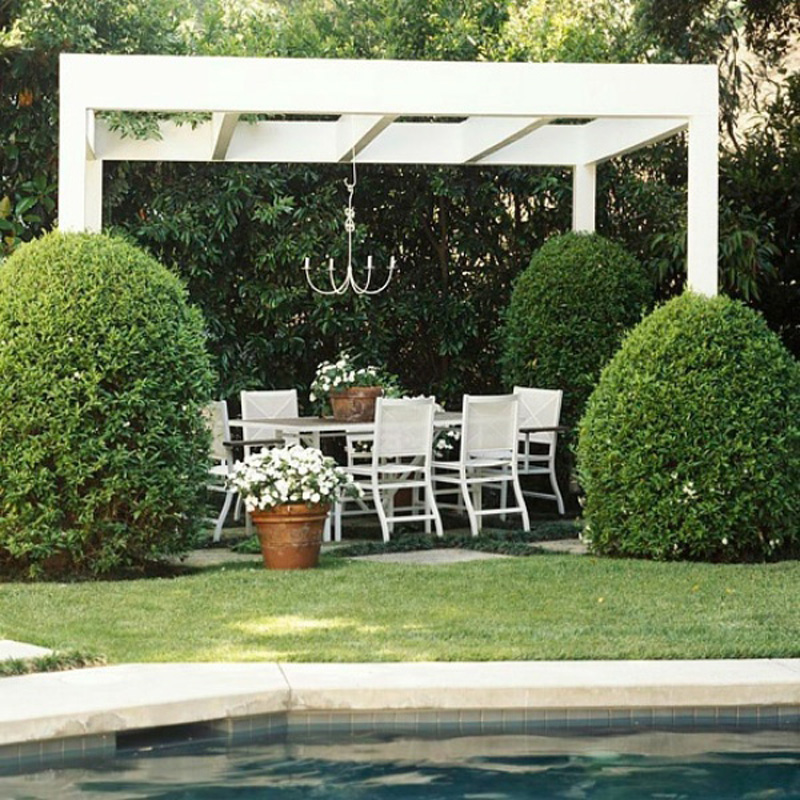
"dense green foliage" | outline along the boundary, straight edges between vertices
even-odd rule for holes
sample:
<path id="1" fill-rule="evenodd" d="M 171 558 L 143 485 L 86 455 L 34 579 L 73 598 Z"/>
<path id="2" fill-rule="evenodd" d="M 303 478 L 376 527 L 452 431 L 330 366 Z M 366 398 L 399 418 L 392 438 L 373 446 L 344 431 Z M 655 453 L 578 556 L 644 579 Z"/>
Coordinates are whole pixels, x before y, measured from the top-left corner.
<path id="1" fill-rule="evenodd" d="M 578 467 L 585 494 L 586 531 L 596 552 L 611 555 L 734 562 L 775 558 L 795 552 L 800 544 L 800 366 L 758 314 L 723 296 L 711 299 L 687 293 L 661 306 L 636 327 L 604 370 L 579 427 Z"/>
<path id="2" fill-rule="evenodd" d="M 52 227 L 56 219 L 58 124 L 58 57 L 61 52 L 94 53 L 186 53 L 187 45 L 177 26 L 188 13 L 188 5 L 179 0 L 149 0 L 145 3 L 133 3 L 126 0 L 69 0 L 65 2 L 42 2 L 38 0 L 12 0 L 0 4 L 0 174 L 0 255 L 11 252 L 21 241 L 29 241 Z"/>
<path id="3" fill-rule="evenodd" d="M 770 280 L 764 282 L 758 307 L 762 310 L 771 328 L 777 332 L 796 357 L 800 358 L 800 194 L 797 190 L 800 173 L 800 72 L 790 76 L 767 105 L 765 110 L 743 134 L 738 149 L 722 156 L 722 192 L 737 207 L 754 217 L 758 213 L 762 225 L 768 228 L 769 240 L 773 248 L 775 268 L 769 270 Z M 745 239 L 747 230 L 742 235 L 746 248 L 753 249 L 754 243 Z M 760 259 L 756 258 L 750 264 L 757 269 Z M 757 276 L 751 271 L 749 279 Z M 744 261 L 742 271 L 748 269 Z"/>
<path id="4" fill-rule="evenodd" d="M 300 269 L 304 258 L 342 257 L 346 170 L 333 166 L 210 165 L 106 164 L 104 218 L 180 274 L 208 320 L 210 349 L 222 394 L 233 397 L 240 389 L 297 385 L 305 393 L 316 363 L 350 346 L 371 363 L 382 362 L 413 391 L 431 391 L 450 403 L 463 391 L 498 390 L 497 349 L 489 339 L 509 298 L 512 281 L 546 238 L 569 229 L 570 185 L 564 170 L 384 167 L 361 169 L 356 197 L 357 260 L 372 252 L 380 265 L 396 254 L 401 269 L 389 293 L 380 298 L 318 298 L 305 287 Z M 53 226 L 56 214 L 57 60 L 60 51 L 373 58 L 603 61 L 721 61 L 735 77 L 740 40 L 757 47 L 756 66 L 777 64 L 793 21 L 783 7 L 723 0 L 673 4 L 669 26 L 654 23 L 662 5 L 640 0 L 622 2 L 455 0 L 303 0 L 291 3 L 160 0 L 41 1 L 16 0 L 0 7 L 0 230 L 6 252 Z M 780 111 L 765 107 L 764 136 L 774 144 L 767 160 L 757 137 L 726 143 L 722 161 L 721 272 L 724 287 L 760 307 L 787 342 L 796 343 L 798 303 L 784 302 L 798 264 L 789 187 L 797 176 L 795 134 L 780 124 Z M 680 137 L 599 167 L 598 230 L 625 245 L 643 262 L 663 298 L 680 290 L 684 278 L 686 148 Z M 723 113 L 727 124 L 751 95 L 746 81 L 725 78 Z M 132 133 L 154 132 L 152 118 L 116 116 L 110 122 Z M 763 83 L 755 68 L 748 75 Z"/>
<path id="5" fill-rule="evenodd" d="M 0 636 L 61 649 L 78 647 L 105 654 L 112 663 L 224 661 L 228 662 L 301 661 L 313 662 L 436 661 L 577 659 L 800 658 L 800 562 L 739 565 L 672 563 L 550 555 L 438 565 L 356 562 L 323 555 L 320 568 L 301 572 L 265 571 L 258 556 L 252 564 L 232 563 L 170 580 L 138 580 L 59 584 L 0 584 Z M 374 602 L 380 597 L 397 598 L 397 602 Z"/>
<path id="6" fill-rule="evenodd" d="M 209 442 L 200 411 L 211 395 L 211 380 L 201 315 L 188 306 L 181 282 L 142 251 L 125 242 L 100 235 L 52 233 L 17 250 L 0 271 L 0 508 L 0 565 L 23 574 L 98 574 L 145 559 L 185 550 L 193 540 L 202 504 Z"/>
<path id="7" fill-rule="evenodd" d="M 652 300 L 652 287 L 638 261 L 620 245 L 596 234 L 567 233 L 549 240 L 534 254 L 529 266 L 516 281 L 502 332 L 501 361 L 506 384 L 563 389 L 562 424 L 575 425 L 603 367 L 617 349 L 625 331 L 639 321 Z"/>

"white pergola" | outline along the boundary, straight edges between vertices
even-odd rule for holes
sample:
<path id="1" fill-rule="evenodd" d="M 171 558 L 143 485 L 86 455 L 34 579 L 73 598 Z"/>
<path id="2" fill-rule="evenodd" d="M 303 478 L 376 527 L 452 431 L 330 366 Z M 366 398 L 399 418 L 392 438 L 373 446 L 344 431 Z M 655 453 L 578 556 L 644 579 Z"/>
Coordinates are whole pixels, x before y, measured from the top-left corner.
<path id="1" fill-rule="evenodd" d="M 566 166 L 573 170 L 572 227 L 580 232 L 595 230 L 596 164 L 685 130 L 688 134 L 688 287 L 707 295 L 717 294 L 718 200 L 718 83 L 716 66 L 688 65 L 547 64 L 104 55 L 66 55 L 60 61 L 59 227 L 63 230 L 101 230 L 103 161 L 129 160 L 146 161 L 344 163 L 382 164 L 517 165 Z M 209 112 L 210 120 L 197 126 L 160 123 L 161 140 L 124 139 L 96 117 L 97 111 Z M 243 120 L 242 115 L 259 115 L 260 121 Z"/>

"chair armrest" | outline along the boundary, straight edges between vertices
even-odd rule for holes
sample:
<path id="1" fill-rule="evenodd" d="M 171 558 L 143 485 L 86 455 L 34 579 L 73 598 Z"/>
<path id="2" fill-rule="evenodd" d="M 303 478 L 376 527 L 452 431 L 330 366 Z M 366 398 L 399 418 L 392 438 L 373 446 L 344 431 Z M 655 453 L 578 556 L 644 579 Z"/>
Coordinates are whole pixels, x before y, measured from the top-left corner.
<path id="1" fill-rule="evenodd" d="M 262 438 L 258 439 L 232 440 L 227 440 L 223 442 L 223 446 L 229 448 L 233 447 L 252 446 L 283 446 L 285 443 L 283 439 L 269 438 Z"/>
<path id="2" fill-rule="evenodd" d="M 564 433 L 570 430 L 569 426 L 560 426 L 540 427 L 519 427 L 519 433 L 525 434 L 540 433 L 551 432 Z"/>

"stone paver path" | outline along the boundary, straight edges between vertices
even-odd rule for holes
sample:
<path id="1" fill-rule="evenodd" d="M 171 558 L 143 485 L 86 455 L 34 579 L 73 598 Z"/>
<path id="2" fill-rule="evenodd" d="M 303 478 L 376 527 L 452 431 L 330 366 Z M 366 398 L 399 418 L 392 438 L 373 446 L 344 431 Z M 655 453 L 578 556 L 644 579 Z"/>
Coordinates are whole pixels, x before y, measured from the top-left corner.
<path id="1" fill-rule="evenodd" d="M 397 563 L 423 565 L 437 565 L 472 561 L 513 557 L 502 554 L 489 553 L 465 549 L 451 548 L 389 553 L 355 557 L 351 560 L 360 561 L 370 561 L 388 563 Z"/>
<path id="2" fill-rule="evenodd" d="M 29 644 L 4 639 L 0 641 L 0 661 L 14 659 L 25 659 L 39 657 L 48 655 L 53 652 L 50 649 Z"/>

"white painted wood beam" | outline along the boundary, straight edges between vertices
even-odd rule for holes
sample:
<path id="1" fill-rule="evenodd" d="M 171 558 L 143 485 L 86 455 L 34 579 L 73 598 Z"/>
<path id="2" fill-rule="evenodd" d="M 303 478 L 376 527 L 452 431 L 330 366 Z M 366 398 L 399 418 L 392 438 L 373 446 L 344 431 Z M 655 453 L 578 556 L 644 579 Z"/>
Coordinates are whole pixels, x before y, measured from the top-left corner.
<path id="1" fill-rule="evenodd" d="M 238 123 L 226 153 L 226 162 L 329 163 L 339 161 L 340 146 L 337 142 L 337 122 L 279 122 Z M 458 124 L 422 123 L 396 123 L 389 126 L 360 152 L 356 160 L 360 163 L 430 164 L 462 164 Z M 193 129 L 187 125 L 177 126 L 166 121 L 160 124 L 161 140 L 135 140 L 112 133 L 100 119 L 97 124 L 96 145 L 98 158 L 109 160 L 153 161 L 207 161 L 211 123 L 200 124 Z M 477 165 L 508 164 L 561 166 L 581 162 L 583 142 L 578 126 L 551 126 L 543 127 L 473 163 Z"/>
<path id="2" fill-rule="evenodd" d="M 475 163 L 550 122 L 551 118 L 542 117 L 536 118 L 502 117 L 471 117 L 458 125 L 461 142 L 461 159 L 463 163 Z"/>
<path id="3" fill-rule="evenodd" d="M 585 138 L 583 162 L 588 163 L 598 163 L 635 150 L 673 135 L 687 126 L 687 120 L 671 118 L 664 119 L 654 118 L 649 119 L 643 118 L 632 119 L 628 118 L 605 118 L 595 120 L 582 126 Z"/>
<path id="4" fill-rule="evenodd" d="M 228 148 L 239 119 L 239 114 L 214 112 L 212 115 L 211 126 L 211 160 L 216 161 L 224 161 L 227 154 Z"/>
<path id="5" fill-rule="evenodd" d="M 58 225 L 61 231 L 100 231 L 102 219 L 102 161 L 87 159 L 87 148 L 94 150 L 89 120 L 93 118 L 81 101 L 81 87 L 76 85 L 61 86 L 59 117 L 59 146 Z"/>
<path id="6" fill-rule="evenodd" d="M 337 161 L 350 161 L 354 153 L 357 156 L 396 119 L 396 115 L 356 115 L 348 114 L 341 116 L 336 125 L 336 151 L 339 155 Z"/>
<path id="7" fill-rule="evenodd" d="M 581 131 L 582 126 L 549 124 L 542 127 L 505 146 L 498 151 L 490 154 L 476 163 L 480 166 L 496 165 L 561 166 L 583 163 L 583 153 L 584 141 Z"/>
<path id="8" fill-rule="evenodd" d="M 596 200 L 596 164 L 579 164 L 573 166 L 573 196 L 572 219 L 572 230 L 578 232 L 594 232 L 596 225 L 596 216 L 595 212 Z"/>
<path id="9" fill-rule="evenodd" d="M 715 114 L 695 115 L 689 120 L 688 147 L 687 247 L 687 287 L 697 292 L 709 296 L 716 296 L 719 286 L 718 265 L 718 118 Z"/>
<path id="10" fill-rule="evenodd" d="M 299 114 L 370 114 L 383 115 L 575 117 L 624 116 L 685 116 L 706 111 L 708 92 L 716 91 L 717 69 L 712 65 L 441 62 L 377 60 L 295 59 L 78 54 L 63 54 L 60 58 L 61 81 L 80 87 L 81 104 L 91 109 Z"/>
<path id="11" fill-rule="evenodd" d="M 89 161 L 95 160 L 96 156 L 95 148 L 96 146 L 95 142 L 96 134 L 95 136 L 96 124 L 95 115 L 93 111 L 87 109 L 86 114 L 86 160 Z"/>
<path id="12" fill-rule="evenodd" d="M 96 147 L 97 157 L 105 160 L 134 161 L 198 161 L 205 162 L 211 160 L 209 145 L 213 134 L 211 122 L 202 123 L 193 128 L 189 125 L 179 126 L 169 122 L 159 123 L 160 140 L 151 139 L 140 140 L 123 137 L 117 132 L 111 132 L 104 120 L 98 120 L 96 127 Z"/>

